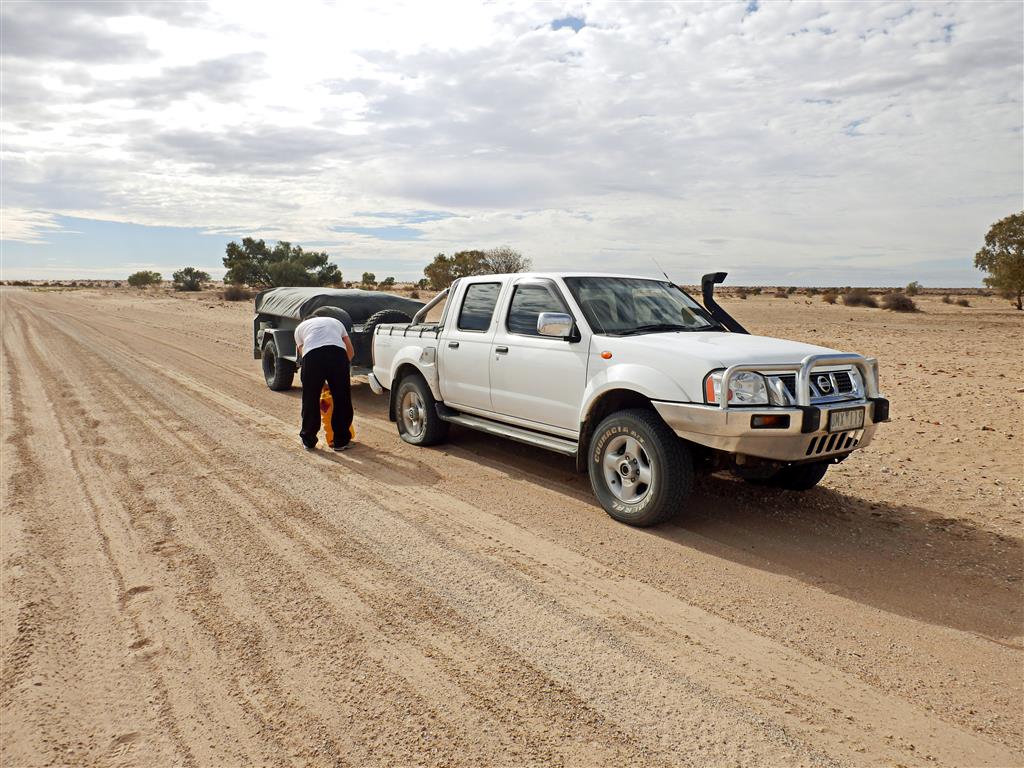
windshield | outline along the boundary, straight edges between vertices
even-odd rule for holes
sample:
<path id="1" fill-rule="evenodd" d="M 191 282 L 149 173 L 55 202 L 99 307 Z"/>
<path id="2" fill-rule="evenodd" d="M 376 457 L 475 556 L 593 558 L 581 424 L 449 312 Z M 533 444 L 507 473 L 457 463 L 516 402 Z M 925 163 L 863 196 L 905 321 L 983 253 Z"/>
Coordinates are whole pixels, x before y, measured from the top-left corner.
<path id="1" fill-rule="evenodd" d="M 610 335 L 680 331 L 720 330 L 721 326 L 709 317 L 706 311 L 695 301 L 671 283 L 649 279 L 605 277 L 568 277 L 564 280 L 595 333 Z"/>

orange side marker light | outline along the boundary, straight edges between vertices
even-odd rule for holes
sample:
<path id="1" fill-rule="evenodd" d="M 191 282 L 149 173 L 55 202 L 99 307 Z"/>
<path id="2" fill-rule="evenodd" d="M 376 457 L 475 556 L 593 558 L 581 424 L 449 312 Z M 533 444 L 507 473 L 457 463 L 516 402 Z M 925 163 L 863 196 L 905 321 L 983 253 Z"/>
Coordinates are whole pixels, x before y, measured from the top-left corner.
<path id="1" fill-rule="evenodd" d="M 611 359 L 613 355 L 610 351 L 604 351 L 599 354 L 601 358 L 606 360 Z"/>

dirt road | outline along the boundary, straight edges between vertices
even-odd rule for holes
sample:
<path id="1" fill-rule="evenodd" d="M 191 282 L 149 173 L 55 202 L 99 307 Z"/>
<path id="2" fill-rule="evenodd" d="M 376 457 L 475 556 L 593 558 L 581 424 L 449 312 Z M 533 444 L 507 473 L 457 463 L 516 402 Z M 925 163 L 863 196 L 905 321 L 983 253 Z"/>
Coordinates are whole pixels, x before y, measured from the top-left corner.
<path id="1" fill-rule="evenodd" d="M 1010 396 L 1016 435 L 981 433 L 950 446 L 897 420 L 866 450 L 808 495 L 766 490 L 721 477 L 701 482 L 690 516 L 653 530 L 633 530 L 608 519 L 568 460 L 461 430 L 437 450 L 405 446 L 365 384 L 355 388 L 359 446 L 344 454 L 302 452 L 297 441 L 298 389 L 284 395 L 266 390 L 250 353 L 248 308 L 171 298 L 131 300 L 97 292 L 45 293 L 5 290 L 3 327 L 2 763 L 11 766 L 47 764 L 224 766 L 260 764 L 389 765 L 907 765 L 1005 766 L 1022 765 L 1022 553 L 1018 475 L 1001 445 L 1020 445 L 1019 397 Z M 920 453 L 911 465 L 889 455 L 917 441 L 943 456 L 987 445 L 1001 439 L 981 469 L 952 489 Z M 937 338 L 934 349 L 907 347 L 910 367 L 948 344 Z M 828 332 L 856 334 L 837 313 Z M 894 410 L 917 402 L 896 392 Z"/>

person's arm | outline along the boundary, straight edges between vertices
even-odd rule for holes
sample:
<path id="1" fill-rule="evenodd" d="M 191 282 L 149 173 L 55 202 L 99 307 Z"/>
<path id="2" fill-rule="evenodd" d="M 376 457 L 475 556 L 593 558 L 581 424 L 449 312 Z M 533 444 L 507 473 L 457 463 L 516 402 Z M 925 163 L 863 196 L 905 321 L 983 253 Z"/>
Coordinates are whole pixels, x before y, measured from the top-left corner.
<path id="1" fill-rule="evenodd" d="M 353 359 L 354 355 L 354 348 L 350 338 L 347 334 L 343 338 L 349 362 Z"/>
<path id="2" fill-rule="evenodd" d="M 295 328 L 294 336 L 297 352 L 297 356 L 301 358 L 303 350 L 303 338 L 300 332 L 301 322 L 299 327 Z"/>

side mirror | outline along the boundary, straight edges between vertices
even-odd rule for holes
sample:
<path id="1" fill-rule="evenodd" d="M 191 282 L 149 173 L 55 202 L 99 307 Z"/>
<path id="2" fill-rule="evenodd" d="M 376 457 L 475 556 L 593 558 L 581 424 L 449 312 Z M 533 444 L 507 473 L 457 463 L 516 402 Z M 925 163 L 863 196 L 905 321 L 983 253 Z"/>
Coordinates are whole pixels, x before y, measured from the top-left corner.
<path id="1" fill-rule="evenodd" d="M 564 313 L 544 312 L 538 315 L 537 324 L 537 331 L 542 336 L 566 339 L 572 335 L 574 323 L 572 316 Z"/>

